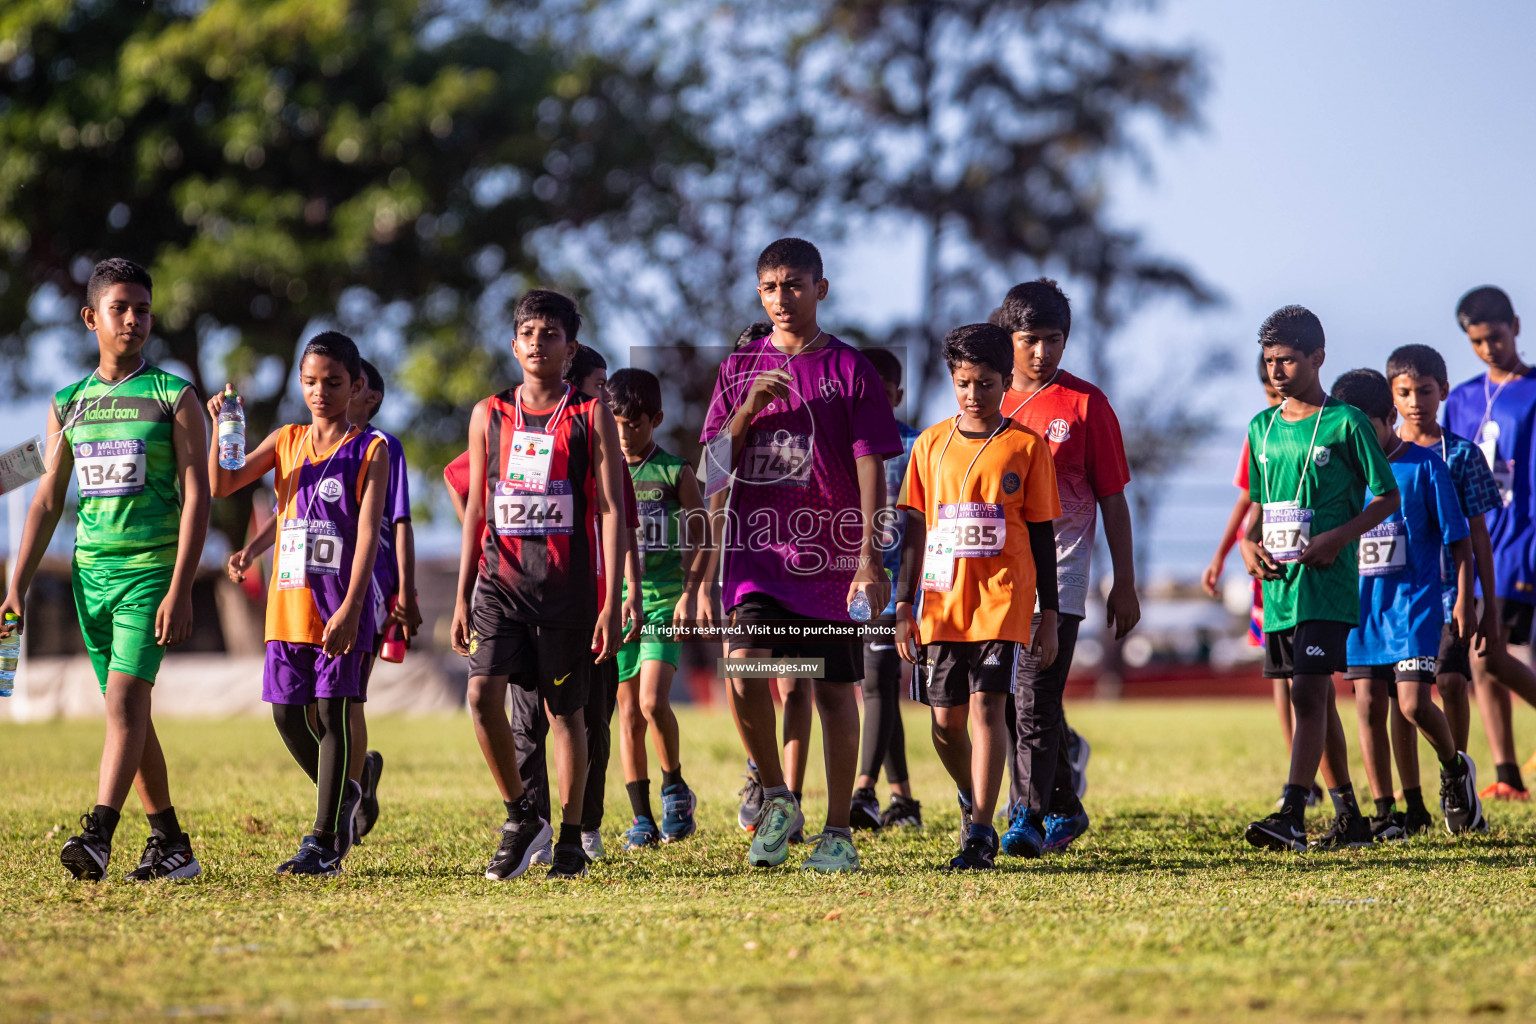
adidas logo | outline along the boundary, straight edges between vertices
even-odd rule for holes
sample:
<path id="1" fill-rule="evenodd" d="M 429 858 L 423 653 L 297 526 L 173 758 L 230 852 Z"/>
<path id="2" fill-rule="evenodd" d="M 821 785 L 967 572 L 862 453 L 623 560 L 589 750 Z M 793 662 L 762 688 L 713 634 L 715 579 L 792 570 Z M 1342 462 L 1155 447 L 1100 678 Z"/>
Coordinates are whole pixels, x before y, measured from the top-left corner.
<path id="1" fill-rule="evenodd" d="M 983 662 L 983 666 L 1000 666 L 1000 661 L 996 651 L 990 651 L 987 655 Z"/>
<path id="2" fill-rule="evenodd" d="M 1418 671 L 1434 674 L 1437 670 L 1438 664 L 1438 658 L 1433 656 L 1423 656 L 1399 661 L 1395 666 L 1397 671 L 1407 672 Z"/>
<path id="3" fill-rule="evenodd" d="M 1322 656 L 1325 654 L 1324 650 L 1314 645 L 1306 647 L 1305 653 L 1309 656 Z"/>

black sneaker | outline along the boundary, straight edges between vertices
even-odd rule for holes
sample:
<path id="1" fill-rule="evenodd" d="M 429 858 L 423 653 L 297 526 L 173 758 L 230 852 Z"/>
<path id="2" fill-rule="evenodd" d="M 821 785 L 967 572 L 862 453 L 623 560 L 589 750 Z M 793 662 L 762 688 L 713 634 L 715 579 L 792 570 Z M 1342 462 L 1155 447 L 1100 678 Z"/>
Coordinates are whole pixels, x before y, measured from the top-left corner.
<path id="1" fill-rule="evenodd" d="M 1410 808 L 1403 814 L 1405 835 L 1411 837 L 1422 833 L 1433 827 L 1433 820 L 1426 808 Z"/>
<path id="2" fill-rule="evenodd" d="M 506 822 L 500 827 L 501 839 L 498 849 L 491 859 L 485 874 L 488 880 L 508 880 L 517 878 L 527 870 L 531 863 L 534 853 L 551 840 L 553 832 L 548 822 L 537 817 L 521 823 Z"/>
<path id="3" fill-rule="evenodd" d="M 962 847 L 968 839 L 972 822 L 972 805 L 966 802 L 962 795 L 957 790 L 957 801 L 959 805 L 961 814 L 961 820 L 959 837 Z"/>
<path id="4" fill-rule="evenodd" d="M 852 795 L 849 824 L 853 830 L 879 830 L 883 825 L 879 803 L 874 790 L 868 787 L 856 789 Z"/>
<path id="5" fill-rule="evenodd" d="M 1487 824 L 1477 790 L 1475 765 L 1466 753 L 1458 753 L 1459 770 L 1441 770 L 1441 806 L 1448 832 L 1456 834 L 1472 831 L 1487 831 Z"/>
<path id="6" fill-rule="evenodd" d="M 380 752 L 371 750 L 366 753 L 360 780 L 362 795 L 356 812 L 357 822 L 357 837 L 360 839 L 371 831 L 377 820 L 379 811 L 377 797 L 377 788 L 384 762 Z"/>
<path id="7" fill-rule="evenodd" d="M 1308 845 L 1308 850 L 1321 851 L 1370 846 L 1373 842 L 1371 827 L 1360 813 L 1345 813 L 1336 816 L 1333 822 L 1325 832 Z"/>
<path id="8" fill-rule="evenodd" d="M 305 835 L 298 852 L 293 857 L 276 867 L 276 874 L 283 876 L 335 876 L 341 873 L 341 856 L 333 850 L 327 849 L 312 835 Z"/>
<path id="9" fill-rule="evenodd" d="M 953 871 L 994 870 L 997 851 L 997 840 L 995 832 L 990 835 L 969 835 L 960 852 L 947 864 L 947 870 Z"/>
<path id="10" fill-rule="evenodd" d="M 147 841 L 138 867 L 124 876 L 125 880 L 144 881 L 159 879 L 191 879 L 201 874 L 201 868 L 193 853 L 188 836 L 185 832 L 175 836 L 165 836 L 152 832 Z"/>
<path id="11" fill-rule="evenodd" d="M 357 837 L 357 809 L 361 802 L 362 792 L 359 784 L 349 779 L 345 783 L 339 817 L 339 827 L 335 842 L 337 855 L 344 858 L 350 850 Z"/>
<path id="12" fill-rule="evenodd" d="M 73 837 L 64 844 L 60 854 L 61 863 L 70 871 L 77 880 L 98 881 L 104 877 L 110 858 L 111 842 L 100 835 L 98 821 L 93 813 L 88 812 L 80 817 L 81 834 Z"/>
<path id="13" fill-rule="evenodd" d="M 1398 841 L 1407 839 L 1406 822 L 1406 815 L 1402 812 L 1393 812 L 1388 814 L 1369 818 L 1367 823 L 1374 841 L 1379 842 Z"/>
<path id="14" fill-rule="evenodd" d="M 552 863 L 546 877 L 549 880 L 563 880 L 578 879 L 586 877 L 591 862 L 580 845 L 556 844 L 553 851 Z"/>
<path id="15" fill-rule="evenodd" d="M 924 828 L 921 813 L 921 802 L 893 794 L 889 804 L 881 816 L 881 822 L 883 827 L 910 827 L 919 829 Z"/>
<path id="16" fill-rule="evenodd" d="M 1250 823 L 1245 830 L 1244 836 L 1247 842 L 1256 847 L 1281 852 L 1304 852 L 1308 849 L 1305 828 L 1297 824 L 1291 815 L 1283 811 L 1278 811 L 1263 819 Z"/>

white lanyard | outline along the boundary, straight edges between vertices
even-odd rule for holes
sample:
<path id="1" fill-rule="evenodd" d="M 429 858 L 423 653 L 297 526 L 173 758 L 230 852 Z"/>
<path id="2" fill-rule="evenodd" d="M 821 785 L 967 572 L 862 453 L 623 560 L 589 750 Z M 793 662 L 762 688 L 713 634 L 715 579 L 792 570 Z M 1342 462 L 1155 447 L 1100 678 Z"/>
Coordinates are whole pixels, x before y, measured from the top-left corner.
<path id="1" fill-rule="evenodd" d="M 286 509 L 289 502 L 295 498 L 298 485 L 298 478 L 307 458 L 304 453 L 305 447 L 310 444 L 312 435 L 312 426 L 307 428 L 299 447 L 299 458 L 291 477 L 288 497 L 279 508 Z M 348 424 L 347 432 L 337 444 L 321 466 L 320 475 L 323 479 L 326 470 L 340 449 L 352 435 L 352 425 Z M 318 487 L 312 493 L 302 518 L 307 522 L 319 489 Z"/>
<path id="2" fill-rule="evenodd" d="M 1490 419 L 1493 406 L 1502 391 L 1515 376 L 1508 377 L 1500 383 L 1490 396 L 1488 390 L 1490 381 L 1489 374 L 1484 374 L 1484 385 L 1485 409 L 1473 440 L 1478 443 L 1483 442 L 1483 431 Z"/>
<path id="3" fill-rule="evenodd" d="M 630 471 L 632 473 L 637 472 L 647 464 L 654 455 L 659 446 L 653 441 L 645 456 L 638 463 L 634 465 Z"/>
<path id="4" fill-rule="evenodd" d="M 1041 387 L 1037 389 L 1021 402 L 1019 406 L 1014 410 L 1017 414 L 1044 391 L 1049 389 L 1056 381 L 1062 372 L 1059 367 L 1053 373 L 1052 377 Z"/>
<path id="5" fill-rule="evenodd" d="M 48 437 L 48 442 L 63 434 L 71 427 L 80 421 L 86 413 L 93 409 L 109 396 L 121 385 L 136 376 L 147 366 L 147 362 L 141 356 L 141 362 L 138 368 L 114 383 L 101 395 L 88 405 L 83 406 L 74 413 L 69 422 L 65 423 L 58 431 Z M 92 371 L 91 377 L 104 384 L 108 383 L 100 378 L 98 369 Z M 55 468 L 60 453 L 61 449 L 55 453 Z M 88 382 L 85 389 L 89 388 Z"/>
<path id="6" fill-rule="evenodd" d="M 1325 394 L 1314 423 L 1314 431 L 1302 461 L 1297 490 L 1293 503 L 1299 504 L 1308 465 L 1312 462 L 1315 443 L 1323 412 L 1329 397 Z M 1269 504 L 1270 500 L 1267 466 L 1267 440 L 1276 418 L 1280 415 L 1289 399 L 1285 400 L 1274 412 L 1267 426 L 1261 445 L 1261 456 L 1260 460 L 1264 478 L 1264 488 L 1265 504 Z"/>
<path id="7" fill-rule="evenodd" d="M 974 455 L 963 476 L 956 502 L 965 501 L 964 490 L 971 470 L 989 443 L 1009 422 L 1009 418 L 1005 416 L 992 433 L 987 436 L 982 445 Z M 957 429 L 960 416 L 956 415 L 934 471 L 934 505 L 936 509 L 941 503 L 938 499 L 938 488 L 941 478 L 942 464 L 949 445 Z"/>
<path id="8" fill-rule="evenodd" d="M 566 408 L 571 391 L 570 385 L 566 384 L 560 401 L 555 408 L 546 428 L 542 432 L 553 435 L 558 424 L 561 412 Z M 514 391 L 513 403 L 515 408 L 514 425 L 514 430 L 526 430 L 520 397 L 521 384 Z"/>

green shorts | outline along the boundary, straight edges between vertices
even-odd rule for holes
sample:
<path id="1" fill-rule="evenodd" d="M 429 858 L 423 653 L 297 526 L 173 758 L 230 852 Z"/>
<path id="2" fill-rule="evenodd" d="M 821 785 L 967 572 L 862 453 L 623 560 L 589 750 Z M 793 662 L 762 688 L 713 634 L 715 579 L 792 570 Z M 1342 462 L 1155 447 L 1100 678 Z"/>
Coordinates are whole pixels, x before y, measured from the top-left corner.
<path id="1" fill-rule="evenodd" d="M 618 650 L 616 656 L 618 677 L 621 682 L 634 678 L 639 674 L 641 664 L 646 661 L 662 661 L 676 668 L 679 662 L 681 646 L 679 642 L 665 640 L 658 638 L 643 636 L 639 639 L 623 644 Z"/>
<path id="2" fill-rule="evenodd" d="M 72 588 L 84 642 L 103 694 L 106 690 L 108 670 L 126 674 L 154 683 L 166 648 L 157 644 L 155 636 L 155 616 L 171 585 L 174 566 L 147 566 L 125 567 L 119 564 L 106 564 L 83 567 L 76 563 L 72 572 Z"/>

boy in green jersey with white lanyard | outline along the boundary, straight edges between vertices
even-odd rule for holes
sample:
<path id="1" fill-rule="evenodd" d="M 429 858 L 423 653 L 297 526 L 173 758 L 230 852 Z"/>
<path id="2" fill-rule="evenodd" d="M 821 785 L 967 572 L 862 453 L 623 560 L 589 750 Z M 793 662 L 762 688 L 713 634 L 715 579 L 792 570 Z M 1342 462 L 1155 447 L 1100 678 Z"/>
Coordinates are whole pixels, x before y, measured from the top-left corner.
<path id="1" fill-rule="evenodd" d="M 1349 827 L 1341 845 L 1370 845 L 1372 834 L 1352 795 L 1342 728 L 1328 730 L 1329 716 L 1336 717 L 1332 673 L 1346 669 L 1348 635 L 1360 620 L 1357 539 L 1400 508 L 1398 485 L 1368 418 L 1359 409 L 1329 399 L 1318 378 L 1325 356 L 1325 336 L 1317 316 L 1301 306 L 1288 306 L 1274 312 L 1260 328 L 1259 337 L 1271 383 L 1285 399 L 1278 408 L 1258 413 L 1249 424 L 1250 498 L 1262 504 L 1262 517 L 1255 517 L 1241 545 L 1248 573 L 1263 581 L 1266 678 L 1288 678 L 1295 723 L 1289 776 L 1278 812 L 1248 826 L 1245 839 L 1259 848 L 1302 851 L 1307 848 L 1304 818 L 1307 797 L 1320 763 L 1339 818 Z M 1365 503 L 1366 488 L 1376 497 Z"/>
<path id="2" fill-rule="evenodd" d="M 208 441 L 200 402 L 191 383 L 148 364 L 141 354 L 152 328 L 150 275 L 125 258 L 98 262 L 89 278 L 82 318 L 99 343 L 99 366 L 89 377 L 57 392 L 49 412 L 46 469 L 29 510 L 9 592 L 0 610 L 18 617 L 15 625 L 0 625 L 0 637 L 25 626 L 24 597 L 62 514 L 71 477 L 78 481 L 78 521 L 72 572 L 74 598 L 86 647 L 106 702 L 106 730 L 95 809 L 81 817 L 82 832 L 65 843 L 60 859 L 76 878 L 97 881 L 105 876 L 116 826 L 130 786 L 137 788 L 152 830 L 139 865 L 127 879 L 190 878 L 201 872 L 169 798 L 165 759 L 150 717 L 152 688 L 164 651 L 189 637 L 192 623 L 191 585 L 207 533 L 210 484 L 202 456 Z"/>
<path id="3" fill-rule="evenodd" d="M 605 385 L 636 496 L 640 520 L 638 551 L 644 563 L 640 586 L 644 621 L 640 638 L 622 644 L 617 654 L 621 760 L 635 819 L 625 836 L 626 851 L 679 840 L 695 832 L 696 797 L 682 778 L 677 720 L 670 706 L 669 695 L 681 648 L 668 634 L 682 600 L 684 565 L 691 565 L 699 542 L 689 527 L 703 517 L 704 504 L 694 471 L 684 460 L 659 448 L 654 435 L 663 420 L 660 383 L 654 374 L 642 369 L 621 369 Z M 658 829 L 650 801 L 644 740 L 649 728 L 661 767 L 663 815 Z"/>

